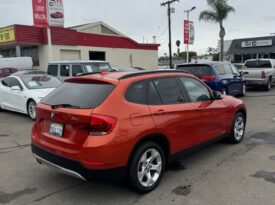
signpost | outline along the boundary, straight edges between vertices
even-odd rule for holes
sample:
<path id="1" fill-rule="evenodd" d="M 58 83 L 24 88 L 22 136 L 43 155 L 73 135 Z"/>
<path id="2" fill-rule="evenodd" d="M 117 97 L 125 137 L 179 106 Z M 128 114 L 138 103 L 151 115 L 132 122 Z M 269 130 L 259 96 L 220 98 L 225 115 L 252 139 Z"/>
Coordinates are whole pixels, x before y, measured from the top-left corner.
<path id="1" fill-rule="evenodd" d="M 189 46 L 190 44 L 193 45 L 195 37 L 194 23 L 193 22 L 188 20 L 184 20 L 184 44 L 188 45 L 187 46 L 187 59 L 186 61 L 188 64 L 189 60 Z"/>

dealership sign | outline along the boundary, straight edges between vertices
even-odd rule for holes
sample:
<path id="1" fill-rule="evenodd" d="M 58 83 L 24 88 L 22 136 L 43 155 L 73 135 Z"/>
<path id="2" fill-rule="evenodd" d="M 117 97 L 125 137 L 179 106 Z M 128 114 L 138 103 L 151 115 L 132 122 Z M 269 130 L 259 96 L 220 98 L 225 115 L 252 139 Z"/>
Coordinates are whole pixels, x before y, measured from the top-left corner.
<path id="1" fill-rule="evenodd" d="M 64 13 L 63 0 L 47 0 L 48 14 L 48 22 L 50 26 L 58 26 L 63 27 L 64 25 Z"/>
<path id="2" fill-rule="evenodd" d="M 36 27 L 40 27 L 55 26 L 59 26 L 63 27 L 64 25 L 64 15 L 63 0 L 32 0 L 33 6 L 33 14 L 34 24 Z"/>
<path id="3" fill-rule="evenodd" d="M 0 44 L 3 43 L 11 42 L 15 41 L 15 30 L 13 26 L 9 27 L 8 27 L 0 29 Z"/>
<path id="4" fill-rule="evenodd" d="M 255 47 L 259 47 L 272 46 L 272 39 L 267 39 L 269 40 L 265 40 L 251 41 L 246 41 L 242 42 L 242 48 L 248 48 Z"/>
<path id="5" fill-rule="evenodd" d="M 194 43 L 195 35 L 194 23 L 191 21 L 184 20 L 184 44 L 192 44 Z"/>

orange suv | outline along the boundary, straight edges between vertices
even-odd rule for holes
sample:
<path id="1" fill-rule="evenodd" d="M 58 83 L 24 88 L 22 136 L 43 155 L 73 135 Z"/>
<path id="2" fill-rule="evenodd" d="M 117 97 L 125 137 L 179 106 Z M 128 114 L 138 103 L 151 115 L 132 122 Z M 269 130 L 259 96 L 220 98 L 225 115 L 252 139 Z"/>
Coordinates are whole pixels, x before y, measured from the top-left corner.
<path id="1" fill-rule="evenodd" d="M 166 165 L 185 152 L 200 145 L 208 143 L 225 137 L 233 143 L 240 143 L 245 135 L 246 115 L 246 109 L 244 103 L 240 100 L 230 96 L 222 96 L 219 92 L 214 92 L 194 76 L 178 71 L 149 71 L 147 72 L 109 72 L 81 76 L 69 79 L 45 98 L 37 106 L 37 117 L 32 132 L 32 151 L 38 162 L 55 168 L 64 173 L 86 180 L 92 179 L 99 176 L 104 177 L 122 174 L 138 192 L 146 193 L 154 189 L 160 182 Z"/>

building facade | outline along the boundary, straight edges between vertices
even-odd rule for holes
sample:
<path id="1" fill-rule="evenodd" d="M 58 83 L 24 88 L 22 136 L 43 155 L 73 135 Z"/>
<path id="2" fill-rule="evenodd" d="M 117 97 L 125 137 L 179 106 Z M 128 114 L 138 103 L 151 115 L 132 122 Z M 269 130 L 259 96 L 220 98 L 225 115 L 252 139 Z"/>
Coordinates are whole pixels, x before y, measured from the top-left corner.
<path id="1" fill-rule="evenodd" d="M 225 41 L 225 48 L 224 52 L 225 52 L 226 59 L 236 63 L 243 63 L 248 59 L 253 59 L 268 58 L 275 59 L 275 36 L 264 36 L 266 37 L 248 38 L 231 40 L 229 41 Z"/>
<path id="2" fill-rule="evenodd" d="M 141 67 L 147 69 L 156 69 L 158 64 L 158 49 L 159 45 L 155 44 L 140 44 L 117 31 L 103 22 L 97 22 L 95 23 L 87 24 L 69 28 L 51 27 L 52 52 L 53 56 L 52 61 L 69 60 L 102 60 L 109 61 L 112 66 L 126 66 Z M 48 45 L 47 28 L 39 28 L 32 26 L 18 25 L 14 25 L 0 29 L 0 54 L 4 57 L 16 57 L 27 56 L 32 57 L 33 61 L 34 67 L 46 71 L 49 60 L 48 53 Z"/>

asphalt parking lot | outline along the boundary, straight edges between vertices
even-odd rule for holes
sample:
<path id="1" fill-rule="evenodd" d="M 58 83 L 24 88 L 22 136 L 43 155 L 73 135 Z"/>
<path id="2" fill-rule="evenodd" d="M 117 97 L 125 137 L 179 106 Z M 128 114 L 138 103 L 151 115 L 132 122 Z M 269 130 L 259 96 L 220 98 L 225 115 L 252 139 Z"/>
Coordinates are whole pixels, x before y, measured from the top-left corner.
<path id="1" fill-rule="evenodd" d="M 34 205 L 53 204 L 64 204 L 68 205 L 85 204 L 164 204 L 180 204 L 201 205 L 206 204 L 215 205 L 240 204 L 244 205 L 275 204 L 275 86 L 271 92 L 251 89 L 243 99 L 246 103 L 248 108 L 248 119 L 246 137 L 242 144 L 236 145 L 230 145 L 224 142 L 218 142 L 186 156 L 179 162 L 170 166 L 165 174 L 159 187 L 154 191 L 146 195 L 140 195 L 130 190 L 123 184 L 112 182 L 85 182 L 63 175 L 37 163 L 32 156 L 30 148 L 31 132 L 32 123 L 27 116 L 5 111 L 0 112 L 0 204 L 13 204 L 20 205 L 30 204 Z"/>

